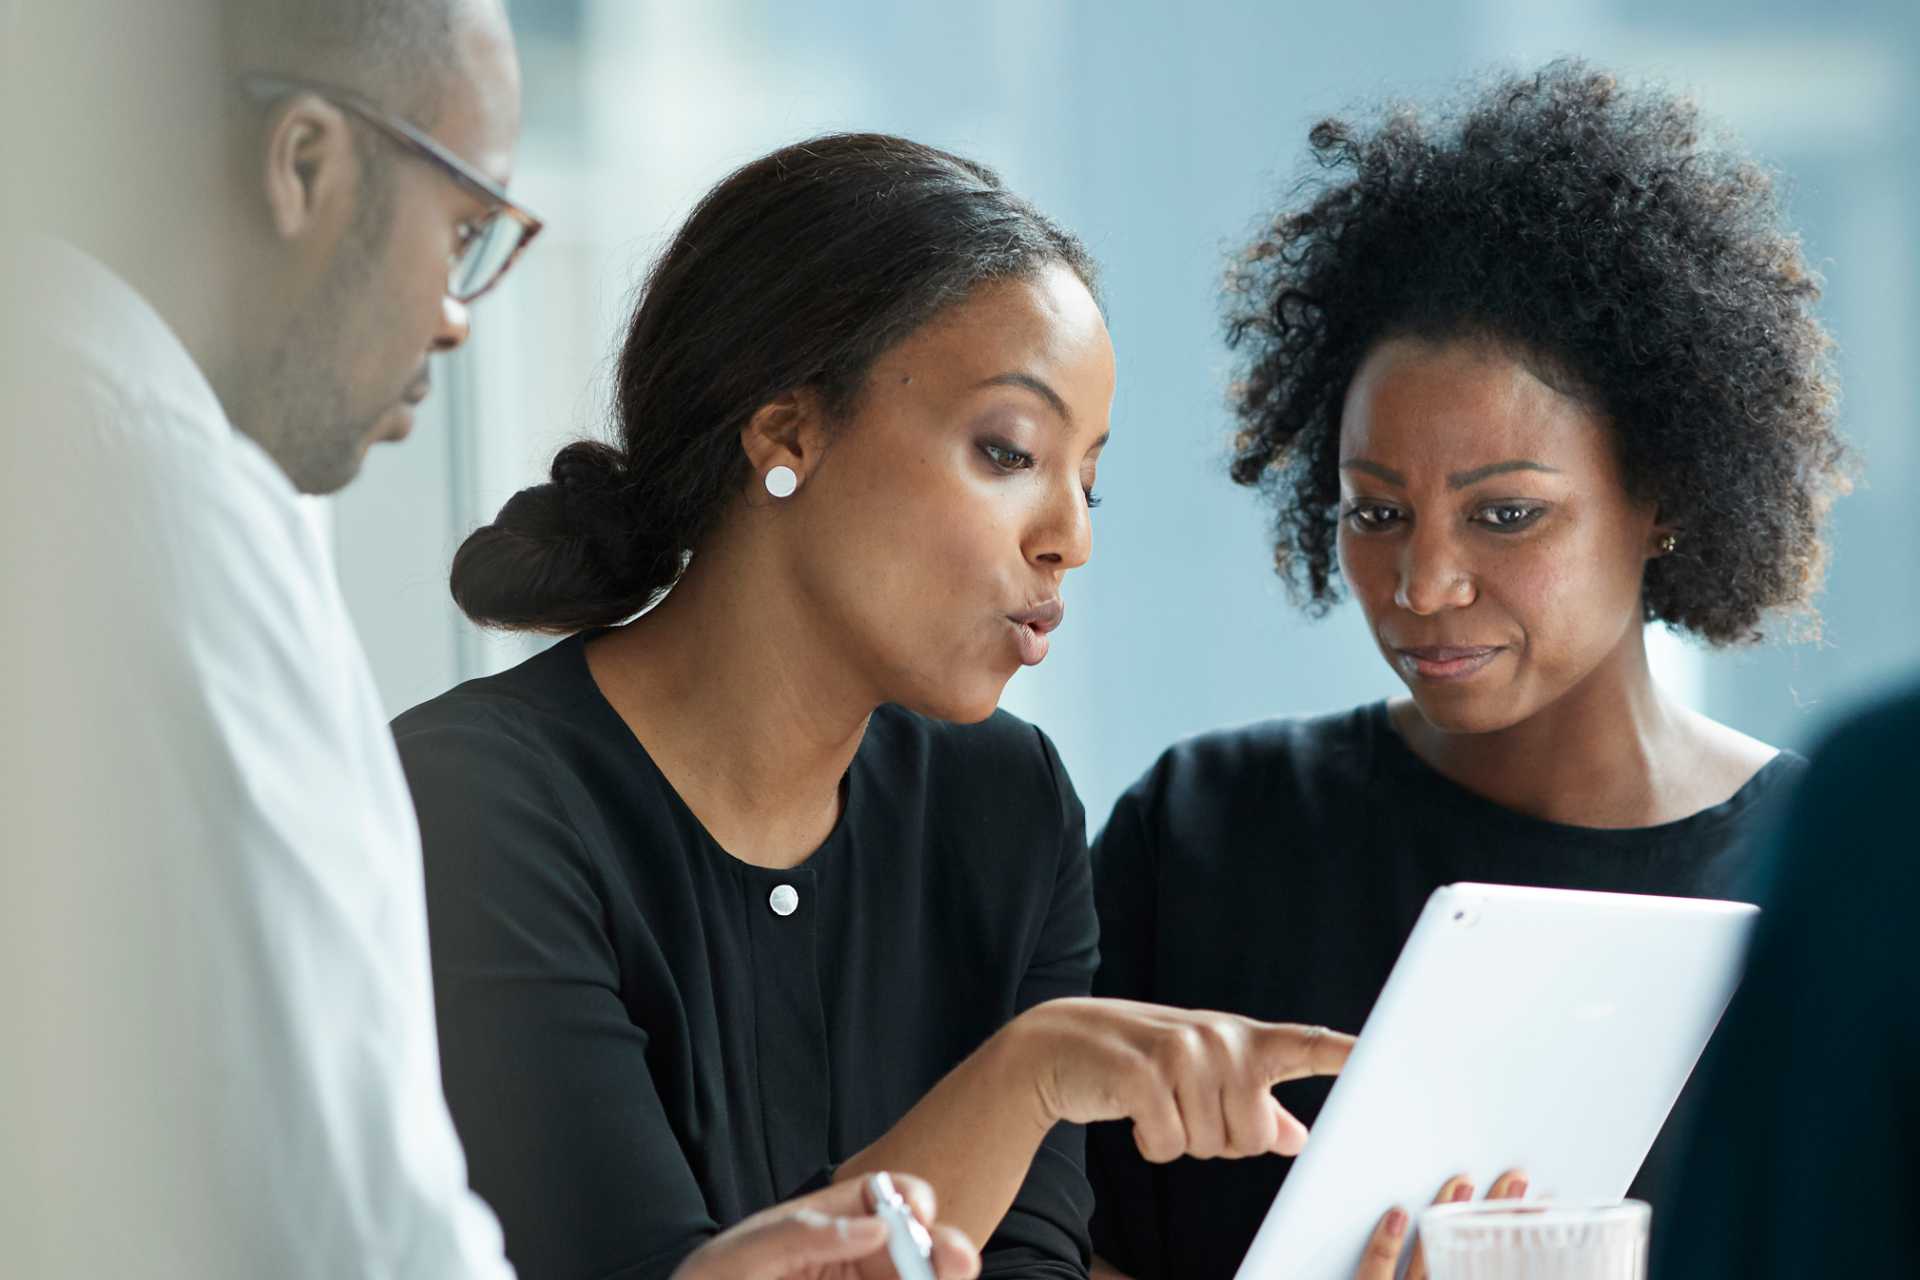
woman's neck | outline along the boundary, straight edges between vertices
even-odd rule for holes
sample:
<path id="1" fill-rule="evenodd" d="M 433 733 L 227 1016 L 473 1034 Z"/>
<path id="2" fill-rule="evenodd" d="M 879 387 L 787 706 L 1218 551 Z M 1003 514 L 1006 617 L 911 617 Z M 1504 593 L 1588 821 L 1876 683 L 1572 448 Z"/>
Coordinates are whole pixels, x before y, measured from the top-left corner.
<path id="1" fill-rule="evenodd" d="M 1416 755 L 1449 779 L 1508 809 L 1555 823 L 1594 828 L 1635 828 L 1676 821 L 1730 798 L 1772 754 L 1771 749 L 1709 720 L 1665 696 L 1651 676 L 1641 629 L 1635 626 L 1603 664 L 1564 696 L 1512 727 L 1485 733 L 1451 733 L 1433 726 L 1410 700 L 1398 700 L 1389 711 L 1396 729 Z"/>
<path id="2" fill-rule="evenodd" d="M 718 543 L 694 559 L 682 579 L 654 610 L 587 645 L 587 661 L 601 692 L 634 733 L 668 781 L 724 850 L 753 865 L 785 868 L 803 862 L 835 828 L 844 800 L 841 785 L 878 699 L 832 651 L 814 618 L 798 607 L 790 586 L 754 569 L 756 557 L 733 557 Z"/>

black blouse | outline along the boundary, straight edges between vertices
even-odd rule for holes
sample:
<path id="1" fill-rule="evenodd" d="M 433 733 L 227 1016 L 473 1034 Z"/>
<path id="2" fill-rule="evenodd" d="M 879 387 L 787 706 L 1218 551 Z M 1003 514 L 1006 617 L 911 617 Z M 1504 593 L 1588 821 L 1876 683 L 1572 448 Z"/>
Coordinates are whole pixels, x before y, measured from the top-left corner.
<path id="1" fill-rule="evenodd" d="M 714 842 L 597 689 L 577 635 L 510 671 L 463 685 L 400 716 L 394 727 L 422 826 L 443 1079 L 475 1187 L 501 1217 L 508 1253 L 523 1277 L 663 1277 L 714 1232 L 776 1201 L 826 1183 L 833 1167 L 880 1137 L 949 1070 L 1019 1011 L 1049 998 L 1087 994 L 1098 951 L 1082 809 L 1047 738 L 1005 713 L 973 727 L 937 723 L 889 706 L 876 711 L 848 772 L 844 814 L 827 841 L 798 868 L 771 871 L 735 860 Z M 1063 1125 L 1047 1138 L 1004 1224 L 983 1250 L 987 1276 L 1084 1277 L 1091 1196 L 1082 1171 L 1083 1132 Z"/>
<path id="2" fill-rule="evenodd" d="M 1443 777 L 1403 743 L 1382 703 L 1319 719 L 1271 722 L 1196 738 L 1172 748 L 1119 802 L 1093 851 L 1103 959 L 1095 994 L 1233 1011 L 1268 1020 L 1318 1023 L 1358 1032 L 1431 891 L 1445 884 L 1469 881 L 1699 897 L 1745 896 L 1750 833 L 1805 760 L 1783 752 L 1728 801 L 1676 822 L 1640 829 L 1591 829 L 1544 822 L 1501 807 Z M 1096 1251 L 1138 1280 L 1226 1280 L 1234 1274 L 1292 1162 L 1281 1157 L 1150 1166 L 1139 1157 L 1125 1125 L 1095 1125 L 1088 1132 L 1089 1170 L 1099 1203 L 1093 1226 Z M 1656 1230 L 1674 1143 L 1663 1133 L 1634 1190 L 1655 1203 Z M 1332 1084 L 1304 1080 L 1275 1090 L 1280 1102 L 1309 1124 Z"/>

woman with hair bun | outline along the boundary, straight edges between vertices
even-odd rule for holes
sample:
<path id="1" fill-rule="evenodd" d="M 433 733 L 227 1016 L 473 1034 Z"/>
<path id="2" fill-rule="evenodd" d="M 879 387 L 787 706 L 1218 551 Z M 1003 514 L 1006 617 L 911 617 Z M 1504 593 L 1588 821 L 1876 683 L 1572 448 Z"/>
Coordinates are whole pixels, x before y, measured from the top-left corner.
<path id="1" fill-rule="evenodd" d="M 1350 1041 L 1325 1030 L 1086 998 L 1098 954 L 1082 809 L 1047 737 L 994 708 L 1010 675 L 1045 658 L 1065 576 L 1089 557 L 1095 469 L 1107 437 L 1114 362 L 1085 250 L 976 164 L 896 137 L 815 138 L 745 166 L 703 199 L 650 275 L 616 371 L 617 442 L 574 444 L 458 551 L 451 589 L 477 622 L 567 637 L 514 670 L 466 684 L 399 717 L 395 731 L 422 822 L 445 1087 L 478 1190 L 499 1214 L 522 1277 L 667 1276 L 714 1232 L 795 1193 L 885 1168 L 921 1175 L 936 1188 L 943 1219 L 981 1243 L 986 1275 L 1083 1277 L 1089 1253 L 1080 1122 L 1125 1117 L 1148 1157 L 1297 1151 L 1305 1133 L 1271 1098 L 1273 1081 L 1338 1069 Z"/>
<path id="2" fill-rule="evenodd" d="M 1323 612 L 1344 581 L 1406 697 L 1320 718 L 1266 722 L 1177 744 L 1119 801 L 1094 850 L 1102 945 L 1098 994 L 1361 1026 L 1428 894 L 1454 880 L 1721 898 L 1741 893 L 1749 833 L 1805 763 L 1682 706 L 1653 682 L 1643 633 L 1654 620 L 1717 646 L 1739 645 L 1809 610 L 1825 554 L 1823 516 L 1845 484 L 1826 337 L 1813 312 L 1818 289 L 1758 167 L 1703 140 L 1691 105 L 1567 63 L 1487 84 L 1457 114 L 1395 109 L 1373 127 L 1328 120 L 1310 133 L 1321 175 L 1269 225 L 1232 279 L 1229 339 L 1245 358 L 1232 477 L 1274 500 L 1277 565 L 1311 612 Z M 1118 1133 L 1090 1131 L 1099 1254 L 1137 1280 L 1230 1277 L 1290 1166 L 1286 1160 L 1147 1168 Z M 1669 1144 L 1656 1145 L 1637 1190 L 1659 1206 Z M 1280 1091 L 1294 1111 L 1317 1115 L 1324 1086 Z"/>

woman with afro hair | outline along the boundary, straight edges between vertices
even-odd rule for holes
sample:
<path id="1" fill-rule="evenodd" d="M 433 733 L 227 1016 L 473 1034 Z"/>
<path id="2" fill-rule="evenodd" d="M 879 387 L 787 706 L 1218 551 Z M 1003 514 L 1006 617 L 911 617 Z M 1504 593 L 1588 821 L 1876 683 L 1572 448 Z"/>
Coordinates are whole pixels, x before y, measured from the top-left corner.
<path id="1" fill-rule="evenodd" d="M 1231 476 L 1273 502 L 1276 567 L 1312 614 L 1350 591 L 1408 696 L 1319 719 L 1269 721 L 1176 744 L 1120 800 L 1094 851 L 1102 958 L 1095 993 L 1358 1029 L 1430 892 L 1457 880 L 1716 898 L 1740 893 L 1748 835 L 1805 763 L 1679 704 L 1651 678 L 1643 632 L 1655 620 L 1718 647 L 1749 643 L 1779 627 L 1810 629 L 1828 505 L 1846 487 L 1826 335 L 1813 313 L 1820 286 L 1782 220 L 1767 172 L 1707 139 L 1689 102 L 1566 63 L 1484 85 L 1454 111 L 1391 110 L 1371 125 L 1326 120 L 1309 134 L 1318 173 L 1267 227 L 1230 276 L 1228 342 L 1243 359 Z M 1205 1280 L 1232 1276 L 1290 1164 L 1282 1158 L 1147 1165 L 1121 1126 L 1090 1131 L 1096 1251 L 1127 1276 Z M 1635 1188 L 1659 1208 L 1669 1143 L 1662 1137 Z M 1304 1121 L 1317 1114 L 1327 1086 L 1303 1082 L 1277 1094 Z"/>

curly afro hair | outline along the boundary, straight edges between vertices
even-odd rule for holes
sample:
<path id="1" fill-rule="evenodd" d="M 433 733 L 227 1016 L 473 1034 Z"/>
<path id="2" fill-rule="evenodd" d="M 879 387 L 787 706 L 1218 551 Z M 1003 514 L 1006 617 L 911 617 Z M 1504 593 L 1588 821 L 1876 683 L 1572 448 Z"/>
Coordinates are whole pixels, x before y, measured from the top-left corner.
<path id="1" fill-rule="evenodd" d="M 1782 220 L 1769 174 L 1736 155 L 1704 145 L 1694 105 L 1655 91 L 1630 91 L 1577 63 L 1555 63 L 1534 76 L 1503 78 L 1445 116 L 1395 108 L 1371 128 L 1327 119 L 1308 135 L 1319 170 L 1236 264 L 1228 279 L 1228 344 L 1245 359 L 1232 396 L 1239 427 L 1230 468 L 1234 481 L 1263 490 L 1276 507 L 1276 566 L 1302 604 L 1318 615 L 1336 600 L 1340 414 L 1349 383 L 1368 352 L 1386 337 L 1467 338 L 1497 343 L 1604 413 L 1616 433 L 1627 486 L 1679 534 L 1679 551 L 1649 562 L 1643 590 L 1645 614 L 1721 645 L 1760 638 L 1763 619 L 1777 612 L 1811 618 L 1826 553 L 1821 527 L 1832 500 L 1847 488 L 1847 454 L 1837 434 L 1829 338 L 1813 313 L 1820 286 Z"/>

